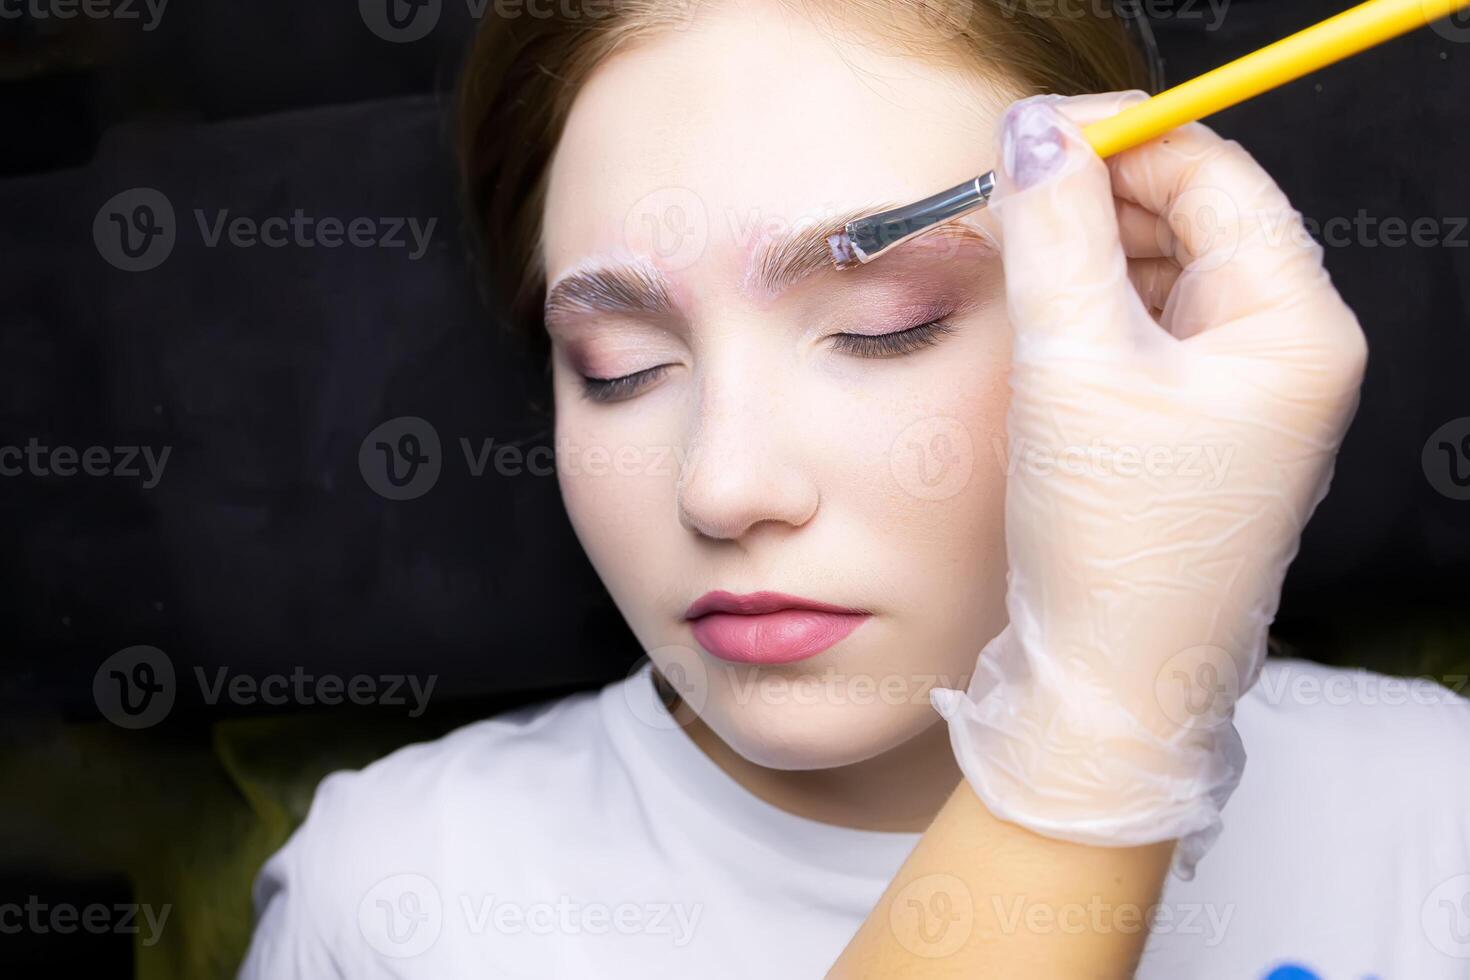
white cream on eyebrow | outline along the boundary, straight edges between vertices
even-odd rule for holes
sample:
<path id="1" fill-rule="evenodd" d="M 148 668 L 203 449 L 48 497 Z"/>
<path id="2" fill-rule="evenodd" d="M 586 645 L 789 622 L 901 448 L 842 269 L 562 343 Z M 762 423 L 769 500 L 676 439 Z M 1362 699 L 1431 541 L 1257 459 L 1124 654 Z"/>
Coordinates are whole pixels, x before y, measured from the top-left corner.
<path id="1" fill-rule="evenodd" d="M 919 263 L 931 267 L 964 256 L 971 261 L 984 257 L 988 259 L 999 255 L 999 245 L 990 229 L 982 223 L 971 223 L 958 218 L 902 245 L 886 263 L 877 263 L 844 273 L 848 284 L 912 278 Z M 793 260 L 789 269 L 777 269 L 785 274 L 777 278 L 770 289 L 761 289 L 762 280 L 780 257 L 779 250 L 764 252 L 759 249 L 753 253 L 741 286 L 742 292 L 749 297 L 764 300 L 774 299 L 786 289 L 796 285 L 810 276 L 834 272 L 827 243 L 824 238 L 812 241 L 810 250 L 802 249 L 800 266 Z"/>
<path id="2" fill-rule="evenodd" d="M 672 309 L 673 302 L 669 285 L 651 261 L 641 256 L 612 259 L 603 256 L 585 258 L 561 274 L 546 288 L 544 314 L 548 320 L 561 316 L 600 311 L 624 312 L 649 311 L 657 312 Z"/>

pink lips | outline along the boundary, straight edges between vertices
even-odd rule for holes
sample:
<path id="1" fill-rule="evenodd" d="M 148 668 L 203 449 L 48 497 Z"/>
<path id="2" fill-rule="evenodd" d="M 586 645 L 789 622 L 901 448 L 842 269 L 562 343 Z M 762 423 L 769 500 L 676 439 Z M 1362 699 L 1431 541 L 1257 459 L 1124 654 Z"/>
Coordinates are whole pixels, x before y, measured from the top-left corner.
<path id="1" fill-rule="evenodd" d="M 738 595 L 723 591 L 712 591 L 700 597 L 685 612 L 696 641 L 712 655 L 731 662 L 765 665 L 783 664 L 811 657 L 834 645 L 863 624 L 871 615 L 865 611 L 841 607 L 780 593 L 767 591 Z"/>

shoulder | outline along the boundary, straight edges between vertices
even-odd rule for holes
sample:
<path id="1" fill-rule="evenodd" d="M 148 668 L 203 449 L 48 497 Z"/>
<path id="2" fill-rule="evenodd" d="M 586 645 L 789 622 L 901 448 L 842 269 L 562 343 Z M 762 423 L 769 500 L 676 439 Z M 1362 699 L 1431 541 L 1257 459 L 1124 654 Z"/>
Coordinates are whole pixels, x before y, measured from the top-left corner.
<path id="1" fill-rule="evenodd" d="M 312 808 L 319 820 L 329 816 L 357 820 L 374 815 L 390 818 L 402 814 L 440 814 L 492 787 L 528 782 L 543 783 L 550 772 L 588 765 L 599 742 L 594 736 L 602 724 L 597 693 L 589 692 L 540 703 L 469 724 L 435 740 L 405 746 L 359 770 L 334 771 L 318 785 Z"/>
<path id="2" fill-rule="evenodd" d="M 1470 807 L 1470 781 L 1465 778 L 1470 752 L 1470 701 L 1462 694 L 1465 678 L 1445 678 L 1449 686 L 1428 678 L 1394 677 L 1354 668 L 1336 668 L 1294 659 L 1269 660 L 1257 682 L 1237 706 L 1237 724 L 1248 755 L 1247 781 L 1255 768 L 1275 773 L 1273 791 L 1283 792 L 1288 786 L 1326 798 L 1358 797 L 1359 806 L 1371 811 L 1373 799 L 1383 800 L 1385 805 L 1412 809 L 1414 803 L 1455 803 L 1461 815 Z"/>
<path id="3" fill-rule="evenodd" d="M 586 778 L 600 765 L 602 720 L 598 694 L 588 692 L 537 704 L 467 725 L 436 740 L 407 745 L 359 770 L 333 772 L 319 783 L 305 825 L 325 847 L 368 845 L 393 851 L 409 848 L 426 832 L 443 833 L 470 824 L 483 828 L 515 820 L 517 814 L 546 801 L 542 798 Z"/>
<path id="4" fill-rule="evenodd" d="M 257 973 L 242 972 L 241 976 L 296 976 L 277 969 L 277 962 L 339 961 L 343 950 L 362 947 L 359 916 L 388 890 L 396 901 L 409 891 L 421 902 L 452 884 L 461 872 L 484 874 L 549 846 L 568 831 L 556 823 L 586 809 L 566 806 L 568 794 L 596 784 L 607 763 L 600 696 L 589 692 L 528 707 L 468 725 L 435 740 L 406 746 L 359 770 L 334 772 L 319 782 L 304 822 L 258 872 L 252 895 L 257 923 L 248 964 L 263 964 Z"/>
<path id="5" fill-rule="evenodd" d="M 1158 930 L 1151 938 L 1152 976 L 1264 976 L 1282 956 L 1319 965 L 1323 976 L 1457 977 L 1443 953 L 1465 947 L 1431 929 L 1436 900 L 1463 895 L 1470 865 L 1470 701 L 1444 685 L 1292 660 L 1271 660 L 1237 707 L 1235 720 L 1247 757 L 1239 785 L 1225 807 L 1221 834 L 1191 881 L 1173 881 L 1166 886 L 1177 919 L 1169 936 Z"/>

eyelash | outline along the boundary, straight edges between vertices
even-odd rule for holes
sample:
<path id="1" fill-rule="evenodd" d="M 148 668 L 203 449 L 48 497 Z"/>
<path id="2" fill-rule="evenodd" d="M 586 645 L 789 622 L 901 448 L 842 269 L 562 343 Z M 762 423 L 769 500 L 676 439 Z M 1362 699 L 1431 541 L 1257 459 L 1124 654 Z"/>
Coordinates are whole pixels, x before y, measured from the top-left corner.
<path id="1" fill-rule="evenodd" d="M 623 400 L 630 397 L 663 374 L 670 365 L 660 365 L 620 377 L 606 379 L 589 377 L 582 377 L 583 394 L 588 400 L 601 403 Z"/>
<path id="2" fill-rule="evenodd" d="M 937 344 L 942 337 L 952 332 L 953 326 L 942 318 L 899 331 L 874 335 L 843 333 L 833 335 L 834 347 L 839 351 L 861 357 L 876 358 L 901 356 Z"/>
<path id="3" fill-rule="evenodd" d="M 952 332 L 953 326 L 941 318 L 933 321 L 895 332 L 873 335 L 843 333 L 833 334 L 834 348 L 840 352 L 867 358 L 883 358 L 901 356 L 937 344 L 942 337 Z M 670 365 L 660 365 L 617 378 L 602 378 L 582 377 L 583 395 L 590 401 L 601 403 L 620 401 L 631 397 L 663 374 Z"/>

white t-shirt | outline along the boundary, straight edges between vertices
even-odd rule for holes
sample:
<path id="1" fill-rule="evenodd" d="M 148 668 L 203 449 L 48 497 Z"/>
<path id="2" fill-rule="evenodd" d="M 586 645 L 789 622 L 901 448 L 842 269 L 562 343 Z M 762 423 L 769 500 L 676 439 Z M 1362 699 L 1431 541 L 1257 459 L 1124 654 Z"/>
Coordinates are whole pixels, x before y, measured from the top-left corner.
<path id="1" fill-rule="evenodd" d="M 824 976 L 919 838 L 917 834 L 860 831 L 823 824 L 784 812 L 747 792 L 700 751 L 659 703 L 646 666 L 621 683 L 466 726 L 436 741 L 404 747 L 358 772 L 336 772 L 321 782 L 305 823 L 264 866 L 255 884 L 256 930 L 241 976 L 250 980 L 568 978 L 807 980 Z M 1189 883 L 1170 878 L 1158 909 L 1034 908 L 1012 900 L 995 907 L 1008 927 L 1060 931 L 1081 926 L 1132 929 L 1145 914 L 1154 922 L 1138 977 L 1238 980 L 1429 980 L 1470 977 L 1470 703 L 1438 687 L 1294 661 L 1273 661 L 1238 707 L 1237 722 L 1250 757 L 1242 783 L 1226 808 L 1224 832 Z M 896 913 L 922 915 L 923 952 L 940 952 L 969 926 L 962 903 L 931 894 Z"/>

